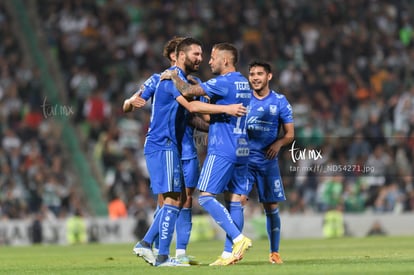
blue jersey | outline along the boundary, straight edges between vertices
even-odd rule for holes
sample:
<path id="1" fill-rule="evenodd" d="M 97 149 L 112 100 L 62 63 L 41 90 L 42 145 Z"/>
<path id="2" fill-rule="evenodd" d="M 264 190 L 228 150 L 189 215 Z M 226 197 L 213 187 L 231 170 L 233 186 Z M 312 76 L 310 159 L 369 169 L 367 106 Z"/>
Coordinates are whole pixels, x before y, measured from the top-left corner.
<path id="1" fill-rule="evenodd" d="M 157 86 L 160 80 L 160 75 L 159 73 L 155 73 L 149 78 L 141 85 L 139 90 L 137 91 L 138 93 L 142 92 L 143 93 L 139 96 L 147 101 L 151 98 L 152 98 L 155 92 Z"/>
<path id="2" fill-rule="evenodd" d="M 144 147 L 144 153 L 146 154 L 162 150 L 171 150 L 175 151 L 181 155 L 181 145 L 186 125 L 185 110 L 175 99 L 182 94 L 178 91 L 171 80 L 165 80 L 159 82 L 154 94 L 154 98 L 152 108 L 151 120 Z M 179 69 L 179 77 L 185 81 L 187 81 L 183 71 L 175 66 L 169 69 Z"/>
<path id="3" fill-rule="evenodd" d="M 250 104 L 249 112 L 247 116 L 247 130 L 249 138 L 249 150 L 250 148 L 249 164 L 252 164 L 263 167 L 273 161 L 265 158 L 265 154 L 268 146 L 275 142 L 278 137 L 279 129 L 282 124 L 293 123 L 293 115 L 291 106 L 284 95 L 271 91 L 268 96 L 262 99 L 259 99 L 253 96 Z"/>
<path id="4" fill-rule="evenodd" d="M 187 160 L 192 159 L 197 157 L 197 151 L 194 140 L 193 135 L 193 133 L 194 129 L 190 126 L 186 125 L 185 131 L 182 142 L 182 150 L 181 155 L 182 153 L 181 159 L 183 160 Z"/>
<path id="5" fill-rule="evenodd" d="M 192 159 L 197 157 L 197 151 L 194 140 L 193 135 L 194 130 L 192 126 L 187 125 L 184 135 L 182 143 L 182 154 L 181 159 L 183 160 L 187 160 Z M 201 83 L 201 80 L 197 77 L 193 76 L 194 81 L 195 80 L 199 83 Z M 187 109 L 185 113 L 188 113 Z"/>
<path id="6" fill-rule="evenodd" d="M 231 116 L 223 113 L 224 114 L 212 114 L 210 120 L 210 124 L 208 136 L 208 154 L 223 156 L 227 159 L 235 163 L 240 163 L 247 162 L 249 153 L 247 145 L 246 122 L 246 116 L 240 117 Z M 219 105 L 225 105 L 241 103 L 247 108 L 251 98 L 251 92 L 248 81 L 240 72 L 231 72 L 224 75 L 221 75 L 200 84 L 203 89 L 210 98 L 211 103 Z"/>
<path id="7" fill-rule="evenodd" d="M 182 159 L 185 160 L 195 158 L 197 157 L 197 152 L 193 138 L 193 128 L 187 125 L 184 135 L 182 143 Z M 160 74 L 155 72 L 151 77 L 147 79 L 137 92 L 141 92 L 141 97 L 147 101 L 152 98 L 154 94 L 158 84 L 160 80 Z M 192 77 L 199 82 L 201 82 L 198 77 Z"/>

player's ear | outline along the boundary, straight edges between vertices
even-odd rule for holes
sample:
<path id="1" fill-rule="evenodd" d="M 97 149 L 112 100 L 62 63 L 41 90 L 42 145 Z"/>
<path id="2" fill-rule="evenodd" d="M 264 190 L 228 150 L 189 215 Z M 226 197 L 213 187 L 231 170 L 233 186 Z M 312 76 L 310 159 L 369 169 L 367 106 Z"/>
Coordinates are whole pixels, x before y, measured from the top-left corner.
<path id="1" fill-rule="evenodd" d="M 268 81 L 269 81 L 273 78 L 273 74 L 271 73 L 269 73 L 268 76 Z"/>

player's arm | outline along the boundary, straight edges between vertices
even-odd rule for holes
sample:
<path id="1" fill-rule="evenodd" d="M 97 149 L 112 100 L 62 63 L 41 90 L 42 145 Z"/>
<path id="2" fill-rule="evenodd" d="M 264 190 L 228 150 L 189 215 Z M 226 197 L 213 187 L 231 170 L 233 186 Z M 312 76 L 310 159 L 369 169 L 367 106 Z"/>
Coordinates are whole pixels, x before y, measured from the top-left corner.
<path id="1" fill-rule="evenodd" d="M 138 92 L 134 94 L 130 97 L 131 98 L 126 99 L 123 104 L 123 112 L 125 113 L 133 111 L 136 108 L 140 108 L 146 105 L 146 100 L 140 97 L 140 96 Z"/>
<path id="2" fill-rule="evenodd" d="M 234 116 L 243 116 L 247 114 L 247 108 L 242 105 L 243 104 L 218 105 L 206 103 L 198 101 L 194 101 L 188 102 L 184 95 L 176 97 L 177 102 L 187 109 L 190 113 L 212 114 L 216 114 L 225 113 Z"/>
<path id="3" fill-rule="evenodd" d="M 188 97 L 198 96 L 202 96 L 206 95 L 206 94 L 202 87 L 198 84 L 194 85 L 186 82 L 179 77 L 178 74 L 177 70 L 165 70 L 161 75 L 161 80 L 167 79 L 171 79 L 173 82 L 175 86 L 180 92 L 183 96 Z"/>
<path id="4" fill-rule="evenodd" d="M 208 114 L 200 114 L 203 120 L 208 123 L 210 122 L 210 115 Z"/>
<path id="5" fill-rule="evenodd" d="M 279 138 L 269 146 L 266 152 L 266 158 L 269 159 L 274 159 L 277 155 L 282 147 L 291 143 L 294 139 L 294 123 L 285 123 L 287 124 L 283 124 L 284 135 L 283 136 Z"/>
<path id="6" fill-rule="evenodd" d="M 200 116 L 204 116 L 203 115 L 195 113 L 190 113 L 188 124 L 193 127 L 200 131 L 204 132 L 208 132 L 209 128 L 209 123 L 204 119 Z"/>
<path id="7" fill-rule="evenodd" d="M 140 108 L 144 106 L 145 106 L 146 102 L 148 99 L 153 97 L 156 89 L 156 85 L 158 84 L 160 78 L 160 74 L 153 74 L 147 79 L 145 81 L 140 87 L 138 91 L 137 91 L 129 98 L 124 101 L 123 106 L 123 111 L 126 112 L 130 112 L 134 110 L 136 108 Z"/>

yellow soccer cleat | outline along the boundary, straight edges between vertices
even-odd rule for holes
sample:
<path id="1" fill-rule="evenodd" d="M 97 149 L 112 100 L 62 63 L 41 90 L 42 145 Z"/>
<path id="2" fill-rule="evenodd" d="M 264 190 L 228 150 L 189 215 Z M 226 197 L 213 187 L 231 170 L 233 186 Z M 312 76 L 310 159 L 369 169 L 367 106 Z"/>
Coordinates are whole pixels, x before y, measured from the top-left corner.
<path id="1" fill-rule="evenodd" d="M 220 256 L 219 256 L 216 261 L 213 262 L 208 265 L 210 266 L 223 266 L 224 258 L 223 258 Z"/>
<path id="2" fill-rule="evenodd" d="M 224 258 L 220 256 L 219 256 L 217 260 L 210 264 L 208 265 L 211 266 L 225 266 L 234 264 L 238 262 L 238 259 L 234 258 L 236 257 L 231 256 L 228 258 Z"/>
<path id="3" fill-rule="evenodd" d="M 242 259 L 243 259 L 245 253 L 252 245 L 252 241 L 248 238 L 244 236 L 241 240 L 233 244 L 232 257 L 234 257 L 238 261 Z"/>

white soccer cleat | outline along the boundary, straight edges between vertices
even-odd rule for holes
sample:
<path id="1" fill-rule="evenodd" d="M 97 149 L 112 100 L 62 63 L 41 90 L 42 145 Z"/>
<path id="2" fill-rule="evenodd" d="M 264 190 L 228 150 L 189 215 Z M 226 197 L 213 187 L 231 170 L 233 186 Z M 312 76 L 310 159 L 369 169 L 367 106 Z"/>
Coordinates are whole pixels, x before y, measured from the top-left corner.
<path id="1" fill-rule="evenodd" d="M 174 258 L 170 258 L 170 256 L 167 260 L 161 263 L 157 262 L 155 264 L 156 267 L 176 267 L 174 266 L 183 267 L 187 267 L 191 265 L 188 263 L 181 263 Z"/>
<path id="2" fill-rule="evenodd" d="M 139 241 L 134 248 L 133 251 L 138 257 L 142 257 L 146 262 L 152 265 L 155 265 L 156 259 L 151 248 L 144 247 Z"/>

